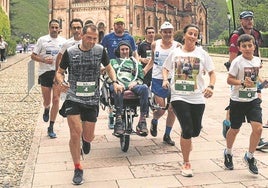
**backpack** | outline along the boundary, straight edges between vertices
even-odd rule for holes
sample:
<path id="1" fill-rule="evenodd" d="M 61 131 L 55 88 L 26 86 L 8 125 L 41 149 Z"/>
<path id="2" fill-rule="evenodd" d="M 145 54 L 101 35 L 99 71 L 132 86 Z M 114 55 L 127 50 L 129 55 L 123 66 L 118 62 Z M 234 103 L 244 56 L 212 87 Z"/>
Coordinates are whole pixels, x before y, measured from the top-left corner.
<path id="1" fill-rule="evenodd" d="M 261 34 L 257 29 L 253 28 L 252 32 L 251 30 L 251 35 L 254 37 L 256 46 L 254 53 L 255 56 L 259 56 L 259 47 L 263 41 Z M 241 27 L 231 33 L 228 39 L 228 43 L 230 47 L 230 40 L 233 35 L 236 34 L 240 36 L 241 35 L 246 33 L 244 31 Z M 228 62 L 224 63 L 225 66 L 226 68 L 228 72 L 231 64 L 228 60 Z M 241 54 L 240 50 L 237 55 L 241 55 Z"/>
<path id="2" fill-rule="evenodd" d="M 259 47 L 263 41 L 261 34 L 257 29 L 253 28 L 253 30 L 252 30 L 250 35 L 252 35 L 254 37 L 256 45 L 256 50 L 255 48 L 254 54 L 255 56 L 259 56 L 258 51 L 259 51 Z M 239 28 L 231 33 L 228 39 L 228 43 L 230 47 L 230 40 L 233 35 L 236 34 L 240 36 L 240 35 L 245 34 L 244 30 L 240 27 Z M 238 55 L 242 54 L 240 53 L 242 52 L 238 52 Z"/>

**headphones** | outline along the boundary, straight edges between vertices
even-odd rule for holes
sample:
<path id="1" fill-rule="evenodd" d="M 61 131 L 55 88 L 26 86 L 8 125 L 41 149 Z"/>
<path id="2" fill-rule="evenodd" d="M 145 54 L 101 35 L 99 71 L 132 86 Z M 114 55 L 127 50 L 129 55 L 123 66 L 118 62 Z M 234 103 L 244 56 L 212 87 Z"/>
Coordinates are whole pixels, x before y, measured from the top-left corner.
<path id="1" fill-rule="evenodd" d="M 129 47 L 129 57 L 131 57 L 133 52 L 132 53 L 132 49 L 129 43 L 127 42 L 129 41 L 120 41 L 118 44 L 118 45 L 114 52 L 116 57 L 119 58 L 120 58 L 120 46 L 125 45 Z"/>

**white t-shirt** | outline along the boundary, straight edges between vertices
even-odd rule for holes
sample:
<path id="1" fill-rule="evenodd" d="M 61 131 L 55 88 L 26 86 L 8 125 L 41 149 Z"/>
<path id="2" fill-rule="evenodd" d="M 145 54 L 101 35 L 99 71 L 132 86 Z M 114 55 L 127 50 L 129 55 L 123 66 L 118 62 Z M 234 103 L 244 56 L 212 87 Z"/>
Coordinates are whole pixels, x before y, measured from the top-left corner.
<path id="1" fill-rule="evenodd" d="M 55 70 L 55 63 L 57 55 L 59 52 L 63 44 L 66 40 L 66 39 L 60 36 L 59 36 L 56 38 L 51 38 L 50 35 L 46 35 L 41 37 L 40 37 L 37 42 L 33 51 L 33 53 L 37 54 L 43 57 L 44 58 L 51 56 L 53 57 L 53 64 L 47 64 L 40 62 L 39 63 L 39 67 L 38 74 L 39 76 L 44 73 L 48 71 Z"/>
<path id="2" fill-rule="evenodd" d="M 261 63 L 261 61 L 259 57 L 254 56 L 252 60 L 245 59 L 242 55 L 239 55 L 232 61 L 229 73 L 230 74 L 235 77 L 239 80 L 244 80 L 246 75 L 247 76 L 252 78 L 250 79 L 255 82 L 254 87 L 250 88 L 243 88 L 243 86 L 237 85 L 233 85 L 232 87 L 231 94 L 231 98 L 233 101 L 248 102 L 253 100 L 257 98 L 258 97 L 257 90 L 258 80 L 259 70 Z"/>
<path id="3" fill-rule="evenodd" d="M 209 72 L 214 71 L 214 64 L 211 59 L 207 52 L 200 47 L 195 47 L 195 50 L 191 52 L 186 52 L 182 51 L 181 47 L 179 47 L 170 52 L 170 53 L 163 65 L 163 67 L 170 71 L 172 76 L 170 85 L 171 89 L 171 101 L 181 100 L 193 104 L 205 104 L 205 99 L 202 92 L 206 89 L 204 77 L 205 79 L 204 71 Z"/>
<path id="4" fill-rule="evenodd" d="M 68 48 L 74 45 L 80 44 L 81 42 L 81 40 L 77 41 L 76 39 L 75 41 L 73 36 L 72 38 L 68 39 L 63 45 L 60 51 L 59 52 L 59 53 L 64 54 L 64 53 L 66 50 Z"/>
<path id="5" fill-rule="evenodd" d="M 178 43 L 179 42 L 173 41 L 172 46 L 168 49 L 164 49 L 161 47 L 162 39 L 158 39 L 160 40 L 156 40 L 156 44 L 154 54 L 154 62 L 152 74 L 152 78 L 161 79 L 163 79 L 162 74 L 162 66 L 165 60 L 168 56 L 171 51 L 177 47 Z M 171 77 L 170 75 L 169 78 Z"/>
<path id="6" fill-rule="evenodd" d="M 8 44 L 7 44 L 3 39 L 1 43 L 0 41 L 0 49 L 5 49 Z"/>

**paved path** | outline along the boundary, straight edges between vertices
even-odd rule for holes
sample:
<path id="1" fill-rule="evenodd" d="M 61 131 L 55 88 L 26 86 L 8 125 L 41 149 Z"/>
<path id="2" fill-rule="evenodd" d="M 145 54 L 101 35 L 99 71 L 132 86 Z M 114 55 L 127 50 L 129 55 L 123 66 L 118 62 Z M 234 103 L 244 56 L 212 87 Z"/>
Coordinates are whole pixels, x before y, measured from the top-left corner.
<path id="1" fill-rule="evenodd" d="M 93 142 L 91 151 L 82 162 L 84 169 L 84 176 L 85 182 L 81 187 L 133 188 L 144 187 L 160 188 L 175 187 L 189 187 L 220 188 L 226 187 L 230 188 L 249 187 L 268 187 L 268 153 L 256 152 L 255 156 L 258 161 L 258 165 L 260 174 L 257 176 L 250 174 L 242 160 L 242 157 L 247 149 L 250 130 L 250 126 L 245 123 L 234 145 L 234 163 L 235 169 L 232 171 L 224 170 L 223 163 L 223 150 L 225 147 L 225 141 L 222 136 L 222 121 L 225 116 L 224 108 L 228 104 L 229 98 L 229 88 L 226 83 L 226 72 L 223 66 L 223 62 L 226 61 L 226 57 L 213 57 L 217 68 L 217 80 L 213 98 L 207 100 L 206 108 L 203 120 L 203 130 L 198 138 L 193 139 L 193 150 L 190 156 L 194 173 L 194 177 L 190 178 L 185 178 L 180 175 L 180 166 L 182 162 L 182 156 L 179 145 L 180 131 L 178 122 L 176 121 L 171 137 L 176 141 L 176 146 L 173 147 L 163 144 L 162 139 L 164 128 L 165 117 L 160 120 L 159 126 L 159 132 L 157 137 L 153 137 L 149 135 L 145 138 L 140 137 L 136 135 L 131 136 L 129 151 L 125 153 L 120 150 L 119 139 L 113 136 L 107 125 L 107 112 L 101 111 L 98 119 L 96 131 L 96 137 Z M 71 183 L 73 172 L 73 165 L 68 146 L 69 136 L 69 132 L 66 119 L 58 117 L 54 127 L 58 137 L 57 139 L 49 139 L 46 134 L 47 124 L 42 121 L 42 113 L 43 109 L 41 108 L 33 140 L 32 146 L 21 183 L 21 187 L 26 187 L 45 188 L 52 187 L 63 188 L 74 187 Z M 268 107 L 268 90 L 263 90 L 263 101 L 264 121 L 267 121 Z M 268 129 L 264 129 L 262 136 L 268 138 Z M 152 114 L 147 121 L 149 125 Z"/>

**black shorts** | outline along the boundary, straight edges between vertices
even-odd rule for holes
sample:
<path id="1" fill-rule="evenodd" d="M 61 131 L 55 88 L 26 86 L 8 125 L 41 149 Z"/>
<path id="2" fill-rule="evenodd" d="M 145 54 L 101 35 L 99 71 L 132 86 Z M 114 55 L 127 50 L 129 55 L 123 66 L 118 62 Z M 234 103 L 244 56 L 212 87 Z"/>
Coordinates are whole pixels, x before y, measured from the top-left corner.
<path id="1" fill-rule="evenodd" d="M 64 103 L 65 107 L 65 113 L 67 116 L 70 115 L 80 115 L 82 121 L 95 122 L 97 121 L 97 119 L 99 112 L 99 107 L 95 105 L 90 106 L 68 100 L 67 99 Z"/>
<path id="2" fill-rule="evenodd" d="M 245 121 L 245 117 L 246 117 L 248 122 L 254 121 L 257 122 L 262 123 L 262 110 L 261 106 L 262 100 L 258 98 L 252 101 L 248 102 L 246 102 L 230 101 L 230 114 L 231 128 L 235 129 L 239 129 Z"/>
<path id="3" fill-rule="evenodd" d="M 145 84 L 149 87 L 151 86 L 152 76 L 152 68 L 151 68 L 144 77 L 143 82 Z"/>
<path id="4" fill-rule="evenodd" d="M 55 71 L 48 71 L 39 76 L 38 80 L 38 84 L 41 84 L 41 86 L 48 87 L 52 88 L 55 75 Z"/>
<path id="5" fill-rule="evenodd" d="M 205 104 L 191 104 L 183 101 L 177 100 L 179 101 L 172 101 L 171 104 L 172 104 L 173 110 L 181 126 L 182 132 L 181 131 L 181 136 L 185 139 L 190 139 L 190 138 L 199 136 L 200 132 L 202 128 L 202 119 L 205 108 Z"/>

